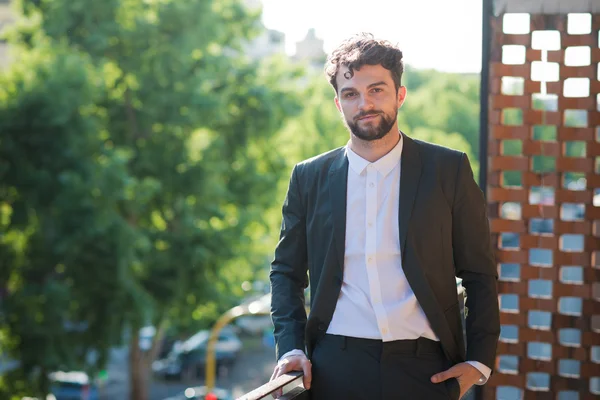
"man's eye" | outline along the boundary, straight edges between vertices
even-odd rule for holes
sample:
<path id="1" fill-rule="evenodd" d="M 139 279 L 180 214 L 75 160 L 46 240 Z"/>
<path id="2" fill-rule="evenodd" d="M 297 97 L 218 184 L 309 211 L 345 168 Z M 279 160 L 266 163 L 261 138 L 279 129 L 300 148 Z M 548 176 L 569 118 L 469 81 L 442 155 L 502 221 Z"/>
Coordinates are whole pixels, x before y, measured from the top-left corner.
<path id="1" fill-rule="evenodd" d="M 382 91 L 382 89 L 380 88 L 374 88 L 373 91 L 377 93 Z"/>
<path id="2" fill-rule="evenodd" d="M 348 93 L 345 95 L 345 99 L 346 98 L 354 97 L 355 95 L 355 93 Z"/>

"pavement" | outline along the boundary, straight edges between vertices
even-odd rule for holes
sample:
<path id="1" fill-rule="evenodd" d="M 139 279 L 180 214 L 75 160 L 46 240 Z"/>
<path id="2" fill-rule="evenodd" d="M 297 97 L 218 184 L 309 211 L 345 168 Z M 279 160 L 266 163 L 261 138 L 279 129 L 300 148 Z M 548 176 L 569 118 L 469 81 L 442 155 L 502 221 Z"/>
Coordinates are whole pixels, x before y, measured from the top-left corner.
<path id="1" fill-rule="evenodd" d="M 240 396 L 268 382 L 275 365 L 275 357 L 274 348 L 263 345 L 260 338 L 243 339 L 244 347 L 232 368 L 220 371 L 215 386 L 230 390 L 235 398 Z M 100 392 L 100 400 L 128 400 L 129 386 L 127 349 L 113 349 L 108 367 L 108 380 Z M 176 381 L 165 381 L 154 379 L 150 381 L 149 400 L 162 400 L 167 397 L 182 393 L 187 387 L 200 386 L 204 384 L 203 379 L 184 382 Z"/>

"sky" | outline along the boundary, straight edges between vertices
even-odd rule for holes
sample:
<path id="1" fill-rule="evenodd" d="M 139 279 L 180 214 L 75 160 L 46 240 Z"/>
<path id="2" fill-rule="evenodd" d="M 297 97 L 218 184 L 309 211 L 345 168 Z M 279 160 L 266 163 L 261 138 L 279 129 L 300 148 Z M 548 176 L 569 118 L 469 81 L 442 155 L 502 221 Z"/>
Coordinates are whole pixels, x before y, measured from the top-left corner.
<path id="1" fill-rule="evenodd" d="M 481 0 L 327 0 L 263 0 L 263 22 L 267 28 L 284 32 L 286 36 L 286 51 L 290 54 L 294 53 L 296 42 L 302 40 L 310 28 L 314 28 L 318 37 L 324 40 L 325 51 L 328 52 L 346 37 L 358 32 L 371 32 L 376 36 L 398 44 L 403 51 L 405 63 L 418 68 L 432 68 L 443 71 L 454 72 L 479 72 L 481 68 L 481 4 Z"/>

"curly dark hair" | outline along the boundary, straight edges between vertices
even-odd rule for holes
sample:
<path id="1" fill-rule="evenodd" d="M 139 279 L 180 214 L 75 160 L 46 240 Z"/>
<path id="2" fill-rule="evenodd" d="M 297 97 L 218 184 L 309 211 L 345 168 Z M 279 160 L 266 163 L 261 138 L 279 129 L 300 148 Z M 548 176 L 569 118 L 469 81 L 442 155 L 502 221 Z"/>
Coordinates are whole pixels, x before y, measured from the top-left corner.
<path id="1" fill-rule="evenodd" d="M 358 70 L 365 65 L 381 65 L 386 69 L 390 70 L 397 91 L 401 85 L 401 78 L 404 71 L 403 55 L 401 50 L 388 41 L 375 39 L 373 35 L 369 33 L 360 33 L 342 42 L 330 55 L 327 60 L 325 68 L 325 72 L 336 93 L 338 92 L 337 82 L 336 79 L 340 66 L 346 66 L 349 70 L 346 74 L 346 78 L 352 78 L 354 70 Z"/>

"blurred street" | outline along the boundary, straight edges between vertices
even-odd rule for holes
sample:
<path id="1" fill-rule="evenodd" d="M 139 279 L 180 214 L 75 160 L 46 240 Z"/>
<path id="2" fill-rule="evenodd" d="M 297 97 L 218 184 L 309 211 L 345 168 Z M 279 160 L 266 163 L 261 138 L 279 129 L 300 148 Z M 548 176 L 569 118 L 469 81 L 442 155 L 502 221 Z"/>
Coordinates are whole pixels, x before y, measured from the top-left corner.
<path id="1" fill-rule="evenodd" d="M 228 371 L 221 371 L 217 379 L 217 387 L 231 390 L 233 397 L 238 397 L 266 383 L 270 377 L 274 367 L 274 349 L 264 346 L 258 338 L 244 338 L 244 346 L 234 366 Z M 111 361 L 108 367 L 108 382 L 100 392 L 100 400 L 128 400 L 128 366 L 127 349 L 113 349 Z M 149 400 L 162 400 L 167 397 L 182 393 L 185 389 L 191 386 L 199 386 L 204 384 L 204 379 L 185 382 L 179 381 L 164 381 L 155 379 L 150 383 Z"/>

